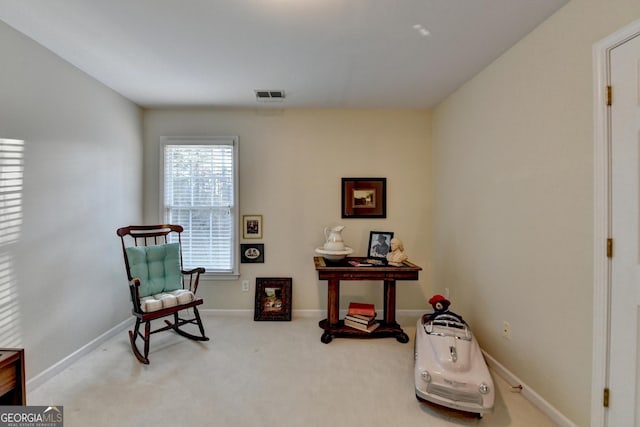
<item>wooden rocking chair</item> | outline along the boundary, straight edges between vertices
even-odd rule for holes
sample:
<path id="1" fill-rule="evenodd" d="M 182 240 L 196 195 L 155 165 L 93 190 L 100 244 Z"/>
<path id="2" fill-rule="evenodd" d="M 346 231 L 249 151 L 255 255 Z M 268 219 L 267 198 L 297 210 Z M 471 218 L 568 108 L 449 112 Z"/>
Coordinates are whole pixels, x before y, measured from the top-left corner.
<path id="1" fill-rule="evenodd" d="M 141 363 L 148 364 L 149 343 L 151 334 L 171 329 L 183 336 L 192 340 L 205 341 L 210 340 L 205 335 L 204 328 L 197 307 L 203 303 L 203 299 L 195 297 L 200 277 L 206 270 L 200 267 L 188 271 L 182 270 L 181 234 L 184 228 L 179 225 L 140 225 L 119 228 L 116 233 L 121 239 L 126 271 L 133 305 L 132 312 L 136 319 L 134 330 L 128 332 L 133 353 Z M 165 320 L 166 326 L 151 331 L 151 321 L 173 315 L 174 321 Z M 200 335 L 194 335 L 180 328 L 188 324 L 198 325 Z M 193 318 L 180 318 L 179 313 L 187 309 L 193 309 Z M 142 353 L 135 343 L 139 336 L 145 344 Z M 171 232 L 176 234 L 178 242 L 170 243 Z M 140 327 L 144 322 L 144 333 L 140 333 Z"/>

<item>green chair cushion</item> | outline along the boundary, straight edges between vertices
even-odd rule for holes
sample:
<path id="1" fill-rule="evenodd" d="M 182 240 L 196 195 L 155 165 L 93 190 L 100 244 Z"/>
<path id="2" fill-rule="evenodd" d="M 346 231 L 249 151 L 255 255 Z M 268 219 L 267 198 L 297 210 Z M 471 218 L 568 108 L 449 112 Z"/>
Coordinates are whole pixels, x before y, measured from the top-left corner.
<path id="1" fill-rule="evenodd" d="M 180 263 L 180 253 L 179 242 L 159 245 L 130 247 L 126 248 L 127 258 L 128 256 L 131 278 L 140 278 L 140 297 L 145 297 L 150 295 L 182 289 L 182 277 Z"/>

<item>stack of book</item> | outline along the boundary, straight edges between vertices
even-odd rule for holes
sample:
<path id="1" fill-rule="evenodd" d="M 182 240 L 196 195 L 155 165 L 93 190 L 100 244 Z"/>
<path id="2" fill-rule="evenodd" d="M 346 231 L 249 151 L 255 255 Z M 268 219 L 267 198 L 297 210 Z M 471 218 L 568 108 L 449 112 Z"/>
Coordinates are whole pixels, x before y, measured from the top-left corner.
<path id="1" fill-rule="evenodd" d="M 370 333 L 380 325 L 375 319 L 376 316 L 374 304 L 368 304 L 353 302 L 349 304 L 348 312 L 344 319 L 344 324 L 347 326 Z"/>

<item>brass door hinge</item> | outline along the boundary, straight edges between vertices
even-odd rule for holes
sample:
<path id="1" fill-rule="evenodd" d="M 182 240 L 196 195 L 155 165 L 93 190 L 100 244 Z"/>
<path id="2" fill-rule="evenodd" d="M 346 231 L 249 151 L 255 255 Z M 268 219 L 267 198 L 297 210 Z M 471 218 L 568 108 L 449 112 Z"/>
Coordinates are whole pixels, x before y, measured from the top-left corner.
<path id="1" fill-rule="evenodd" d="M 612 88 L 609 84 L 606 89 L 606 104 L 607 106 L 611 106 L 612 104 Z"/>
<path id="2" fill-rule="evenodd" d="M 613 239 L 608 237 L 606 247 L 607 256 L 608 258 L 612 258 L 613 256 Z"/>
<path id="3" fill-rule="evenodd" d="M 603 406 L 606 408 L 610 407 L 609 406 L 610 392 L 609 388 L 605 388 L 603 391 Z"/>

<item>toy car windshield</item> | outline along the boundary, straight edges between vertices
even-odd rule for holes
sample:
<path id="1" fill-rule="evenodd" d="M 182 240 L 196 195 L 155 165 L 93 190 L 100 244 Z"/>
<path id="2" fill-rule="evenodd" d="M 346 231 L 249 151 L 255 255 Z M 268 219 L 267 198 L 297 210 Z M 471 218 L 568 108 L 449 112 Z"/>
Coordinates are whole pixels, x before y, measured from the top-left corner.
<path id="1" fill-rule="evenodd" d="M 424 323 L 424 329 L 427 334 L 431 335 L 447 337 L 455 337 L 453 338 L 469 341 L 471 340 L 471 332 L 466 323 L 461 319 L 455 316 L 448 314 L 440 314 Z"/>

